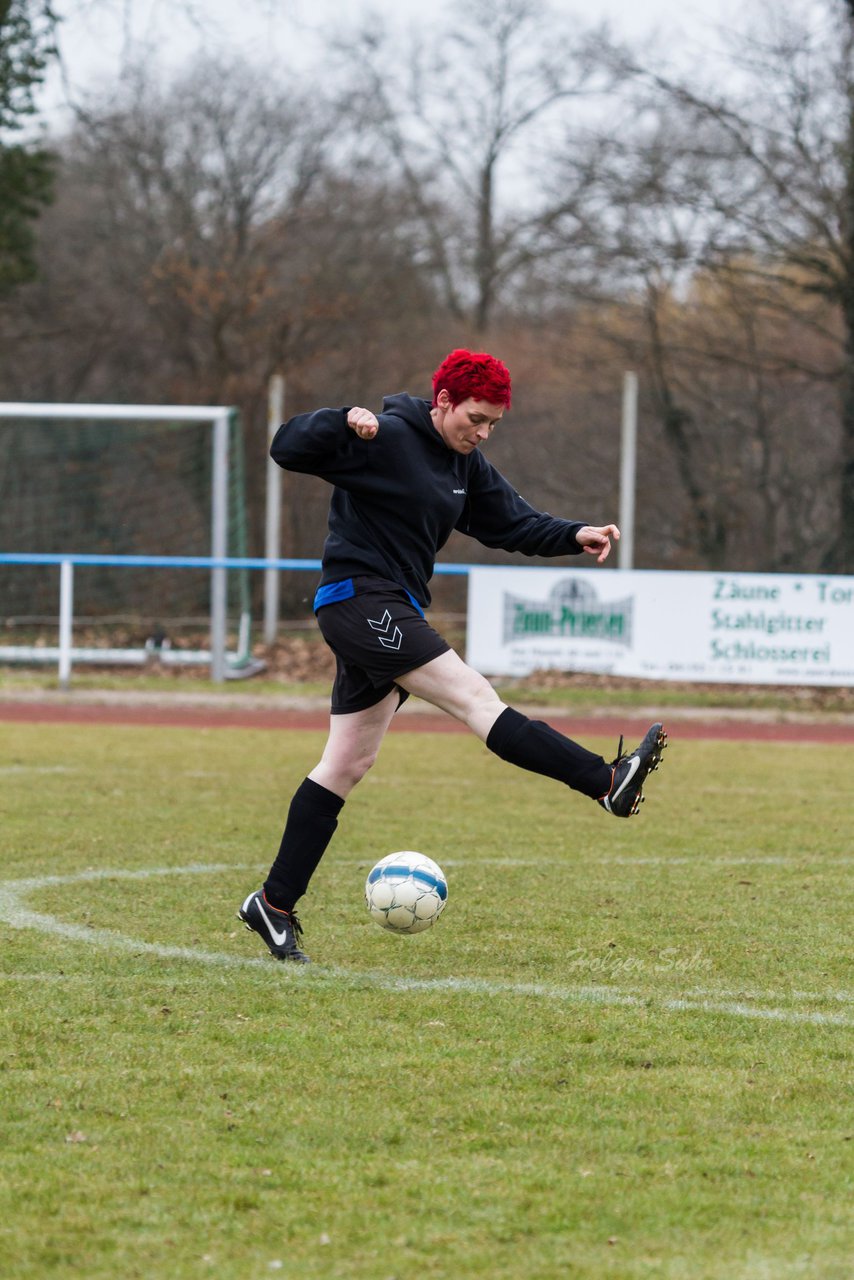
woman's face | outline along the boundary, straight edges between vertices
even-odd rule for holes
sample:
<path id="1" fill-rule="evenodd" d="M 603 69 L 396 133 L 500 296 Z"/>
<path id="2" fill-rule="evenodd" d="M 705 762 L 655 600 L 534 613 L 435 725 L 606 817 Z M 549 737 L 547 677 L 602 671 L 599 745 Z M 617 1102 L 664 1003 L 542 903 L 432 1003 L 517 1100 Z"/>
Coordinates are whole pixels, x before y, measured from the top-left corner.
<path id="1" fill-rule="evenodd" d="M 503 417 L 504 405 L 468 398 L 453 407 L 447 392 L 443 390 L 438 394 L 436 407 L 433 411 L 434 423 L 448 448 L 463 454 L 469 454 L 489 438 L 495 425 Z"/>

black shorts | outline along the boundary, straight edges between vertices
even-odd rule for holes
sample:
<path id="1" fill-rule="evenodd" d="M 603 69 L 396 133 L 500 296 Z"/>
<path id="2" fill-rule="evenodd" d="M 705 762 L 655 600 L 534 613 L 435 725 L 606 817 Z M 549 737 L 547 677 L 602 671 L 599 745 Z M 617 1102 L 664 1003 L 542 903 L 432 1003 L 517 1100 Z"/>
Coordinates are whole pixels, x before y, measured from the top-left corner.
<path id="1" fill-rule="evenodd" d="M 331 714 L 345 714 L 363 710 L 378 703 L 396 687 L 396 678 L 423 665 L 450 650 L 450 646 L 430 625 L 412 602 L 404 589 L 393 582 L 371 577 L 353 578 L 355 594 L 349 598 L 318 607 L 316 616 L 323 637 L 335 655 L 337 668 L 332 693 Z M 408 695 L 401 689 L 401 704 Z"/>

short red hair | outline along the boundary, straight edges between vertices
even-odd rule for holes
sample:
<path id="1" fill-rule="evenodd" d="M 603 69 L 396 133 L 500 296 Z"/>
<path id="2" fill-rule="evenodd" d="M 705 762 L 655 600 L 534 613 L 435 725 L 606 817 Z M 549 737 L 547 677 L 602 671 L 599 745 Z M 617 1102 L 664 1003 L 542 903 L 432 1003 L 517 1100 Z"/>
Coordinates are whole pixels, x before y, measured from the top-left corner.
<path id="1" fill-rule="evenodd" d="M 454 407 L 469 398 L 501 405 L 509 409 L 511 404 L 511 379 L 509 370 L 500 360 L 487 353 L 477 353 L 464 349 L 454 349 L 442 362 L 433 375 L 433 403 L 435 407 L 440 390 L 446 390 Z"/>

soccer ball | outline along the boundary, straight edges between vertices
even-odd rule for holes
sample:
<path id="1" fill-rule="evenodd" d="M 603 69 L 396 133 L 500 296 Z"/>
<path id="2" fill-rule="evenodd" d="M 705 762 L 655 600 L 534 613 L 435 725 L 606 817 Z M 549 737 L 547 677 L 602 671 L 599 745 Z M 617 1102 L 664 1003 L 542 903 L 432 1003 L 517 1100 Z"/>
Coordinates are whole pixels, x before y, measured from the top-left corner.
<path id="1" fill-rule="evenodd" d="M 447 881 L 440 867 L 427 856 L 413 851 L 402 851 L 388 855 L 377 862 L 368 875 L 365 887 L 366 905 L 373 919 L 384 928 L 400 934 L 414 934 L 425 930 L 435 923 L 446 905 L 448 893 Z"/>

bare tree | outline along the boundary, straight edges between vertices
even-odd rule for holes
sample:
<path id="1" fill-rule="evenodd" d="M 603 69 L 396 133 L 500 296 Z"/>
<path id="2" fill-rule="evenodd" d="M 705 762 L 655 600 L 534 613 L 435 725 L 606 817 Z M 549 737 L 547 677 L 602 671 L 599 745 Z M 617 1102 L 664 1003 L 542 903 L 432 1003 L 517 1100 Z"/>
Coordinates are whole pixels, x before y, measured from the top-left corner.
<path id="1" fill-rule="evenodd" d="M 547 139 L 571 104 L 605 93 L 612 81 L 602 56 L 602 34 L 569 31 L 540 0 L 476 0 L 428 37 L 421 35 L 406 59 L 390 58 L 387 43 L 373 33 L 363 34 L 355 49 L 348 42 L 345 53 L 358 69 L 358 100 L 367 106 L 354 120 L 375 164 L 376 139 L 394 165 L 423 236 L 422 257 L 441 284 L 450 313 L 479 333 L 488 329 L 509 286 L 530 264 L 535 231 L 542 216 L 542 168 L 547 162 Z"/>
<path id="2" fill-rule="evenodd" d="M 40 280 L 22 289 L 14 307 L 0 305 L 0 396 L 10 399 L 237 403 L 248 431 L 250 489 L 263 488 L 268 380 L 274 370 L 288 375 L 288 408 L 294 410 L 320 396 L 344 402 L 357 386 L 364 395 L 383 390 L 381 371 L 400 386 L 426 374 L 423 351 L 432 341 L 432 327 L 447 318 L 418 262 L 412 226 L 398 216 L 406 200 L 386 179 L 336 170 L 328 154 L 337 119 L 313 93 L 303 100 L 293 80 L 284 88 L 241 63 L 205 60 L 170 87 L 156 87 L 144 75 L 128 82 L 118 99 L 81 114 L 71 135 L 62 141 L 56 204 L 47 213 L 39 243 Z M 294 546 L 306 553 L 321 539 L 323 500 L 291 506 Z M 251 518 L 263 519 L 261 501 L 250 503 Z"/>
<path id="3" fill-rule="evenodd" d="M 324 130 L 295 94 L 267 87 L 254 69 L 243 64 L 204 59 L 170 90 L 159 91 L 141 74 L 120 102 L 81 125 L 76 146 L 79 171 L 88 171 L 100 198 L 108 235 L 123 251 L 114 265 L 115 277 L 142 301 L 160 329 L 170 334 L 175 362 L 205 379 L 207 395 L 220 396 L 242 366 L 265 295 L 269 271 L 269 245 L 260 248 L 259 231 L 270 218 L 286 209 L 295 217 L 320 169 Z"/>
<path id="4" fill-rule="evenodd" d="M 732 40 L 733 89 L 707 91 L 678 77 L 636 69 L 641 79 L 678 110 L 683 122 L 705 140 L 703 159 L 705 178 L 688 189 L 670 186 L 665 205 L 686 207 L 700 217 L 704 230 L 699 260 L 705 269 L 740 276 L 765 308 L 791 314 L 795 298 L 822 300 L 825 305 L 812 311 L 822 338 L 835 337 L 837 345 L 835 376 L 840 395 L 837 509 L 825 547 L 824 568 L 854 571 L 854 14 L 849 3 L 827 0 L 820 19 L 812 21 L 790 6 L 769 8 L 759 32 Z M 803 325 L 809 306 L 796 305 Z M 799 354 L 793 355 L 792 367 L 805 364 Z M 827 363 L 814 373 L 827 377 Z"/>
<path id="5" fill-rule="evenodd" d="M 854 27 L 848 4 L 826 0 L 821 23 L 791 8 L 769 7 L 759 33 L 733 35 L 727 60 L 712 88 L 703 86 L 704 69 L 679 74 L 662 71 L 624 51 L 617 56 L 624 75 L 639 89 L 621 119 L 613 114 L 592 150 L 568 138 L 555 171 L 554 216 L 543 224 L 543 263 L 554 263 L 573 279 L 576 295 L 589 298 L 633 360 L 642 360 L 655 409 L 689 507 L 702 562 L 726 564 L 753 510 L 765 568 L 792 565 L 793 537 L 769 538 L 769 531 L 804 526 L 792 483 L 821 458 L 825 477 L 810 479 L 824 505 L 824 517 L 813 522 L 805 559 L 816 568 L 843 570 L 853 565 L 854 351 Z M 828 385 L 835 385 L 839 395 L 837 415 L 828 412 Z M 771 514 L 786 493 L 792 497 L 784 520 Z M 721 394 L 726 382 L 739 389 L 740 407 Z M 808 466 L 802 465 L 806 422 L 812 436 Z M 797 402 L 804 417 L 798 432 L 788 410 Z M 562 189 L 572 200 L 562 208 Z"/>
<path id="6" fill-rule="evenodd" d="M 21 138 L 21 132 L 36 114 L 35 93 L 42 84 L 48 64 L 55 52 L 53 40 L 56 21 L 50 5 L 42 0 L 3 0 L 0 4 L 0 292 L 8 291 L 34 275 L 35 222 L 52 193 L 52 157 L 45 147 Z"/>

